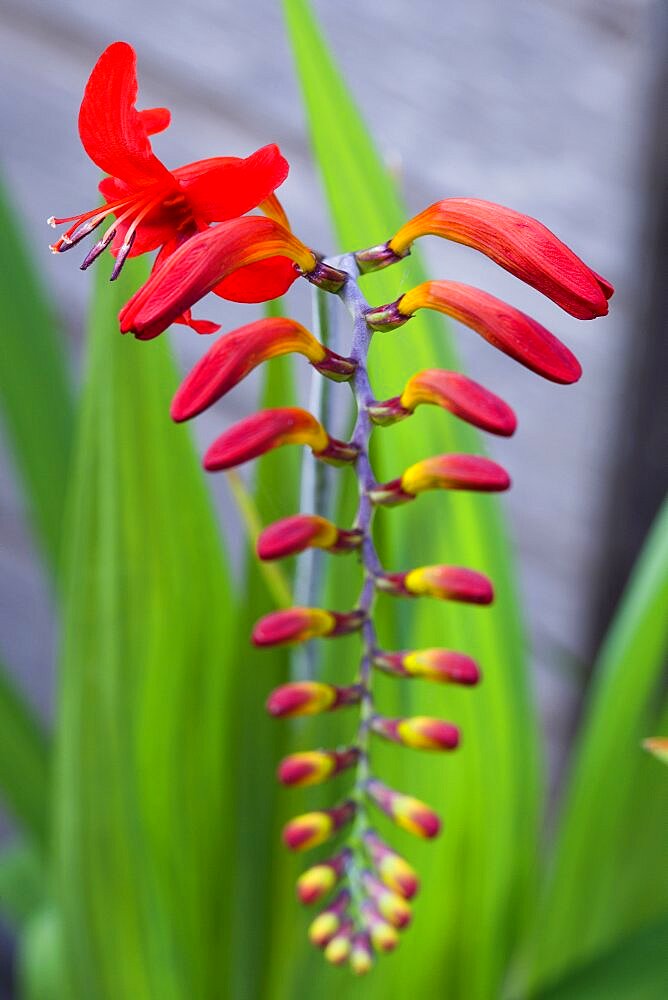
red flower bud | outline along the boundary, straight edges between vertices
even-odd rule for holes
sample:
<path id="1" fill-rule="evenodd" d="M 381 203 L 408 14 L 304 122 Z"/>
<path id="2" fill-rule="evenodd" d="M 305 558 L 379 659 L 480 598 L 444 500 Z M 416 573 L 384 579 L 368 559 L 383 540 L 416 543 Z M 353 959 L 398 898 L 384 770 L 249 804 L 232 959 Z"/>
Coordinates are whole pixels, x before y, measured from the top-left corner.
<path id="1" fill-rule="evenodd" d="M 394 927 L 381 917 L 373 903 L 367 900 L 361 906 L 362 919 L 369 934 L 374 947 L 377 951 L 386 953 L 394 950 L 399 942 L 398 934 Z"/>
<path id="2" fill-rule="evenodd" d="M 335 899 L 312 921 L 308 931 L 310 942 L 319 947 L 324 947 L 347 921 L 347 911 L 351 898 L 348 890 L 345 889 L 338 893 Z"/>
<path id="3" fill-rule="evenodd" d="M 359 630 L 364 620 L 364 612 L 356 610 L 345 613 L 332 612 L 314 608 L 294 607 L 269 613 L 258 621 L 253 629 L 252 638 L 253 644 L 257 646 L 270 646 L 303 642 L 314 637 L 337 636 Z"/>
<path id="4" fill-rule="evenodd" d="M 437 815 L 427 806 L 419 800 L 410 796 L 394 791 L 376 779 L 370 779 L 367 783 L 366 788 L 369 795 L 379 808 L 394 821 L 397 825 L 419 837 L 431 839 L 439 833 L 441 824 Z"/>
<path id="5" fill-rule="evenodd" d="M 352 819 L 355 814 L 356 808 L 354 801 L 346 801 L 342 805 L 324 810 L 311 812 L 300 815 L 287 823 L 283 831 L 283 841 L 289 849 L 295 851 L 301 851 L 309 849 L 323 843 L 332 837 L 336 831 Z"/>
<path id="6" fill-rule="evenodd" d="M 239 383 L 257 366 L 268 359 L 294 352 L 304 355 L 317 368 L 331 377 L 332 367 L 338 366 L 338 378 L 349 378 L 354 371 L 354 364 L 330 352 L 311 335 L 308 330 L 294 320 L 282 317 L 272 317 L 258 320 L 222 336 L 199 361 L 182 383 L 172 403 L 171 416 L 177 422 L 187 420 L 207 409 Z"/>
<path id="7" fill-rule="evenodd" d="M 370 938 L 367 933 L 362 932 L 354 935 L 352 941 L 352 948 L 350 956 L 350 965 L 352 970 L 355 975 L 363 975 L 369 972 L 373 965 L 373 955 Z"/>
<path id="8" fill-rule="evenodd" d="M 363 871 L 362 878 L 364 889 L 377 908 L 380 915 L 394 927 L 400 929 L 407 927 L 410 922 L 412 914 L 411 909 L 403 896 L 398 894 L 390 889 L 367 871 Z"/>
<path id="9" fill-rule="evenodd" d="M 121 332 L 132 332 L 140 339 L 151 339 L 164 331 L 179 317 L 209 292 L 217 289 L 225 297 L 222 283 L 236 271 L 249 265 L 280 257 L 294 261 L 304 273 L 314 270 L 317 262 L 314 254 L 290 232 L 269 218 L 246 216 L 222 222 L 190 237 L 158 268 L 154 269 L 148 280 L 132 297 L 119 313 Z M 263 301 L 262 283 L 264 272 L 262 268 L 254 271 L 255 301 Z M 290 282 L 277 292 L 269 281 L 266 298 L 282 293 Z M 293 271 L 294 279 L 299 272 Z"/>
<path id="10" fill-rule="evenodd" d="M 342 687 L 315 681 L 298 681 L 285 684 L 273 690 L 267 702 L 267 710 L 274 717 L 290 717 L 319 714 L 345 706 L 359 703 L 362 691 L 359 685 L 353 685 Z"/>
<path id="11" fill-rule="evenodd" d="M 548 229 L 535 219 L 499 205 L 476 199 L 454 198 L 439 201 L 406 223 L 389 242 L 388 249 L 399 255 L 405 254 L 414 240 L 428 234 L 439 236 L 477 249 L 514 275 L 544 294 L 577 318 L 588 319 L 607 314 L 607 300 L 613 293 L 612 286 L 593 271 Z"/>
<path id="12" fill-rule="evenodd" d="M 359 751 L 353 747 L 342 751 L 308 751 L 292 754 L 283 759 L 279 766 L 278 775 L 280 781 L 285 785 L 303 787 L 321 783 L 343 770 L 355 765 L 359 758 Z"/>
<path id="13" fill-rule="evenodd" d="M 303 904 L 308 905 L 317 902 L 327 894 L 341 878 L 345 871 L 352 855 L 350 849 L 346 848 L 333 857 L 307 869 L 297 880 L 297 896 Z"/>
<path id="14" fill-rule="evenodd" d="M 421 716 L 393 719 L 377 716 L 371 720 L 371 729 L 376 733 L 391 741 L 410 748 L 442 751 L 455 749 L 459 743 L 459 730 L 453 725 L 429 717 Z"/>
<path id="15" fill-rule="evenodd" d="M 378 577 L 377 584 L 379 588 L 397 596 L 432 596 L 440 599 L 487 605 L 493 601 L 493 588 L 488 578 L 482 574 L 466 568 L 450 566 L 438 565 L 418 568 L 405 573 L 390 573 Z"/>
<path id="16" fill-rule="evenodd" d="M 400 325 L 421 308 L 429 308 L 453 317 L 478 333 L 491 344 L 529 369 L 551 381 L 564 384 L 571 384 L 580 378 L 582 371 L 577 359 L 567 347 L 539 323 L 515 308 L 483 291 L 461 283 L 446 281 L 433 281 L 423 283 L 405 294 L 395 303 L 367 313 L 367 321 L 373 329 L 391 329 Z"/>
<path id="17" fill-rule="evenodd" d="M 442 649 L 435 648 L 416 651 L 408 651 L 395 653 L 381 652 L 377 653 L 373 662 L 376 667 L 387 673 L 404 678 L 419 678 L 444 683 L 455 683 L 470 686 L 477 684 L 480 678 L 480 670 L 475 661 L 464 654 Z"/>
<path id="18" fill-rule="evenodd" d="M 224 432 L 210 447 L 204 456 L 204 467 L 209 471 L 218 471 L 238 466 L 282 445 L 291 444 L 306 444 L 311 448 L 315 456 L 333 464 L 354 462 L 358 452 L 354 446 L 342 443 L 329 436 L 317 419 L 307 412 L 298 408 L 279 408 L 262 411 L 246 418 Z"/>
<path id="19" fill-rule="evenodd" d="M 271 560 L 300 553 L 308 548 L 320 548 L 334 553 L 347 552 L 359 547 L 362 537 L 362 531 L 342 531 L 325 518 L 315 515 L 300 514 L 284 518 L 267 527 L 259 536 L 256 547 L 258 556 L 264 560 Z"/>
<path id="20" fill-rule="evenodd" d="M 417 373 L 409 379 L 401 396 L 381 402 L 376 402 L 368 408 L 373 421 L 378 424 L 391 424 L 410 415 L 419 405 L 426 404 L 436 405 L 451 412 L 455 416 L 489 432 L 510 437 L 516 429 L 516 417 L 511 408 L 496 395 L 460 373 L 436 369 L 428 369 Z"/>
<path id="21" fill-rule="evenodd" d="M 372 861 L 382 881 L 391 889 L 407 899 L 412 899 L 419 889 L 419 879 L 413 868 L 396 852 L 387 846 L 373 830 L 367 830 L 363 836 L 365 846 L 369 852 Z"/>
<path id="22" fill-rule="evenodd" d="M 435 489 L 468 490 L 480 492 L 499 492 L 510 488 L 510 479 L 506 471 L 498 464 L 484 457 L 466 454 L 446 454 L 423 460 L 408 468 L 400 478 L 378 486 L 369 493 L 375 503 L 386 506 L 392 506 L 412 500 L 420 493 Z"/>

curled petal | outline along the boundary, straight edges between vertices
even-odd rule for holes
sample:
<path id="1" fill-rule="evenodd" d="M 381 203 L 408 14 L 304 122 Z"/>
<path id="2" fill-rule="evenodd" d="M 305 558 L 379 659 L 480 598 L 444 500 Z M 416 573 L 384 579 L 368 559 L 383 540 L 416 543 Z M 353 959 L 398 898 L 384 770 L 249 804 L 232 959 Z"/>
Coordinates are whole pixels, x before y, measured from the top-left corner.
<path id="1" fill-rule="evenodd" d="M 177 169 L 174 174 L 187 197 L 194 215 L 208 223 L 223 221 L 243 215 L 265 201 L 286 178 L 289 170 L 289 165 L 276 144 L 270 144 L 256 151 L 246 158 L 230 157 L 216 157 L 195 162 Z"/>
<path id="2" fill-rule="evenodd" d="M 362 692 L 360 685 L 339 686 L 313 681 L 299 681 L 285 684 L 275 689 L 271 694 L 267 702 L 267 710 L 273 717 L 289 717 L 319 714 L 345 706 L 359 703 Z"/>
<path id="3" fill-rule="evenodd" d="M 354 802 L 348 801 L 339 806 L 329 809 L 302 814 L 287 823 L 283 831 L 283 841 L 289 849 L 295 851 L 301 851 L 309 849 L 323 843 L 332 837 L 340 828 L 351 820 L 355 814 L 356 808 Z"/>
<path id="4" fill-rule="evenodd" d="M 168 108 L 161 107 L 139 110 L 139 116 L 148 135 L 152 135 L 160 133 L 166 130 L 171 125 L 171 113 Z"/>
<path id="5" fill-rule="evenodd" d="M 252 216 L 232 219 L 199 232 L 183 243 L 132 297 L 119 314 L 121 332 L 132 332 L 140 339 L 150 339 L 160 334 L 181 314 L 241 267 L 278 256 L 286 257 L 296 263 L 304 273 L 314 269 L 317 262 L 313 253 L 292 234 L 270 219 Z"/>
<path id="6" fill-rule="evenodd" d="M 378 586 L 389 593 L 401 596 L 430 596 L 446 600 L 453 600 L 468 603 L 487 605 L 493 601 L 493 588 L 488 578 L 481 573 L 462 567 L 436 565 L 417 568 L 406 573 L 386 574 L 378 578 Z"/>
<path id="7" fill-rule="evenodd" d="M 407 927 L 410 922 L 412 914 L 411 908 L 403 896 L 393 891 L 367 871 L 362 873 L 362 883 L 368 895 L 374 902 L 380 915 L 394 927 L 400 929 Z"/>
<path id="8" fill-rule="evenodd" d="M 428 308 L 449 315 L 478 333 L 492 345 L 529 369 L 551 381 L 562 384 L 572 384 L 580 378 L 582 371 L 577 359 L 567 347 L 540 324 L 519 310 L 483 291 L 461 283 L 446 281 L 433 281 L 423 283 L 402 296 L 393 307 L 388 307 L 393 316 L 399 317 L 389 324 L 399 325 L 421 308 Z M 373 326 L 375 312 L 367 313 L 367 320 Z"/>
<path id="9" fill-rule="evenodd" d="M 350 965 L 351 969 L 355 975 L 359 976 L 367 974 L 371 969 L 373 965 L 373 954 L 370 937 L 365 931 L 354 935 L 352 941 L 352 947 L 350 957 Z"/>
<path id="10" fill-rule="evenodd" d="M 359 611 L 340 613 L 311 608 L 295 607 L 270 613 L 259 620 L 253 629 L 252 640 L 255 646 L 268 646 L 303 642 L 315 637 L 336 636 L 359 630 L 364 620 L 364 613 Z"/>
<path id="11" fill-rule="evenodd" d="M 480 679 L 480 669 L 472 658 L 464 654 L 443 649 L 434 648 L 424 650 L 393 653 L 379 652 L 374 658 L 374 666 L 389 674 L 404 678 L 417 678 L 444 683 L 453 683 L 469 686 L 477 684 Z"/>
<path id="12" fill-rule="evenodd" d="M 173 401 L 171 409 L 172 419 L 179 422 L 197 415 L 212 405 L 246 377 L 253 369 L 266 360 L 293 352 L 303 354 L 315 365 L 326 359 L 329 352 L 300 324 L 291 319 L 280 317 L 270 317 L 252 322 L 219 338 L 195 366 L 182 383 Z"/>
<path id="13" fill-rule="evenodd" d="M 428 234 L 439 236 L 477 249 L 508 271 L 547 296 L 569 313 L 580 319 L 589 319 L 607 314 L 607 300 L 612 294 L 612 285 L 593 271 L 547 228 L 535 219 L 494 203 L 475 199 L 455 198 L 437 202 L 406 223 L 388 243 L 389 249 L 399 255 L 405 254 L 414 240 Z"/>
<path id="14" fill-rule="evenodd" d="M 453 725 L 429 717 L 421 716 L 393 719 L 376 716 L 371 720 L 371 729 L 376 733 L 400 745 L 416 749 L 435 750 L 441 751 L 455 749 L 459 743 L 459 730 Z"/>
<path id="15" fill-rule="evenodd" d="M 409 501 L 424 492 L 435 489 L 466 490 L 481 492 L 500 492 L 508 489 L 511 483 L 508 474 L 500 465 L 485 457 L 466 454 L 447 454 L 420 461 L 406 470 L 400 478 L 378 486 L 369 492 L 374 503 L 390 506 Z"/>
<path id="16" fill-rule="evenodd" d="M 308 933 L 310 941 L 318 947 L 324 947 L 335 935 L 347 920 L 347 910 L 351 899 L 349 891 L 345 889 L 338 893 L 335 899 L 324 909 L 318 915 L 311 923 Z"/>
<path id="17" fill-rule="evenodd" d="M 308 905 L 318 902 L 322 898 L 336 885 L 345 872 L 352 855 L 349 848 L 345 848 L 336 855 L 306 870 L 297 880 L 297 896 L 303 904 Z"/>
<path id="18" fill-rule="evenodd" d="M 426 369 L 418 372 L 409 379 L 400 397 L 375 404 L 369 408 L 371 416 L 375 423 L 391 423 L 410 414 L 420 405 L 427 404 L 436 405 L 451 412 L 455 416 L 481 429 L 503 436 L 511 436 L 516 428 L 516 418 L 512 409 L 500 398 L 476 382 L 457 372 L 435 369 Z"/>
<path id="19" fill-rule="evenodd" d="M 353 447 L 330 437 L 317 419 L 306 411 L 298 408 L 279 408 L 265 410 L 246 418 L 224 432 L 208 449 L 204 458 L 204 467 L 209 471 L 219 471 L 240 465 L 278 447 L 289 444 L 306 444 L 311 448 L 315 456 L 333 464 L 355 461 L 357 450 Z"/>
<path id="20" fill-rule="evenodd" d="M 299 553 L 308 548 L 318 548 L 337 553 L 350 551 L 359 547 L 362 539 L 362 531 L 347 531 L 339 529 L 329 521 L 317 515 L 295 515 L 283 519 L 271 525 L 260 534 L 256 547 L 258 556 L 264 560 L 271 560 Z"/>
<path id="21" fill-rule="evenodd" d="M 283 759 L 279 767 L 278 774 L 279 779 L 284 785 L 302 787 L 319 784 L 345 769 L 355 765 L 359 758 L 359 751 L 354 748 L 340 751 L 309 751 L 292 754 Z"/>
<path id="22" fill-rule="evenodd" d="M 399 827 L 419 837 L 430 839 L 434 837 L 439 833 L 441 824 L 437 815 L 427 806 L 419 800 L 410 796 L 397 792 L 376 779 L 370 779 L 367 783 L 366 788 L 369 795 L 379 808 L 395 822 Z"/>
<path id="23" fill-rule="evenodd" d="M 387 846 L 373 830 L 367 830 L 363 836 L 364 844 L 381 879 L 390 889 L 407 899 L 412 899 L 419 890 L 419 879 L 414 869 L 395 851 Z"/>
<path id="24" fill-rule="evenodd" d="M 166 109 L 153 109 L 144 113 L 138 112 L 135 106 L 138 90 L 136 74 L 136 54 L 129 44 L 120 41 L 112 44 L 102 53 L 92 71 L 86 86 L 79 114 L 78 126 L 82 143 L 89 157 L 105 172 L 133 186 L 159 181 L 176 190 L 177 185 L 171 174 L 153 153 L 149 139 L 149 131 L 159 131 L 156 125 L 164 126 Z"/>

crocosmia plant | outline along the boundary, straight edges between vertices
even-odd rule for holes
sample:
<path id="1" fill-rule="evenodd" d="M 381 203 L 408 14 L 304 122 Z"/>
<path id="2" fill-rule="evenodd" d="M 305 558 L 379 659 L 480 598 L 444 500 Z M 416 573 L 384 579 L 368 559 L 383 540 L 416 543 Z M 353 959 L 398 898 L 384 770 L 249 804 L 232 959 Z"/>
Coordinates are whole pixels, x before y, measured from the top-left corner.
<path id="1" fill-rule="evenodd" d="M 408 220 L 382 243 L 323 258 L 294 233 L 275 192 L 288 175 L 288 164 L 276 145 L 268 145 L 245 158 L 218 156 L 169 170 L 152 151 L 150 136 L 167 128 L 171 116 L 164 107 L 138 111 L 135 54 L 130 45 L 116 41 L 101 54 L 87 84 L 79 116 L 80 138 L 89 157 L 107 174 L 99 186 L 105 204 L 73 217 L 49 220 L 56 226 L 69 226 L 50 248 L 57 254 L 73 248 L 103 224 L 108 227 L 82 260 L 84 270 L 108 248 L 115 260 L 111 278 L 116 280 L 127 258 L 158 250 L 150 276 L 119 311 L 119 329 L 145 341 L 159 336 L 173 323 L 186 324 L 199 334 L 215 333 L 218 324 L 191 316 L 209 293 L 244 303 L 266 302 L 284 294 L 300 278 L 326 296 L 337 297 L 349 316 L 349 333 L 336 352 L 299 322 L 282 314 L 254 320 L 216 339 L 177 390 L 171 409 L 172 420 L 183 423 L 213 406 L 262 363 L 279 355 L 302 354 L 320 378 L 343 384 L 331 398 L 344 414 L 351 391 L 357 418 L 349 438 L 340 441 L 318 415 L 291 405 L 264 409 L 227 428 L 207 449 L 202 463 L 210 473 L 233 469 L 287 444 L 306 446 L 318 462 L 353 469 L 357 483 L 358 507 L 351 523 L 337 524 L 316 509 L 303 509 L 264 527 L 257 539 L 257 559 L 269 562 L 315 549 L 350 562 L 359 576 L 359 596 L 353 607 L 294 606 L 272 611 L 257 620 L 249 640 L 263 648 L 357 635 L 359 665 L 354 683 L 331 683 L 314 676 L 296 678 L 272 690 L 265 706 L 277 720 L 339 712 L 356 716 L 355 734 L 349 745 L 307 749 L 287 755 L 278 766 L 279 782 L 299 788 L 323 783 L 345 771 L 344 796 L 292 818 L 282 830 L 286 848 L 303 853 L 326 843 L 330 850 L 299 875 L 296 893 L 303 904 L 321 907 L 309 928 L 310 941 L 335 965 L 348 963 L 355 974 L 368 973 L 377 955 L 394 950 L 410 922 L 421 879 L 409 860 L 377 828 L 379 813 L 413 836 L 430 840 L 441 833 L 441 817 L 407 787 L 393 788 L 374 764 L 374 746 L 386 740 L 412 752 L 453 754 L 461 739 L 457 725 L 428 715 L 387 716 L 379 706 L 374 683 L 382 672 L 400 685 L 412 682 L 475 688 L 481 680 L 481 667 L 466 651 L 444 644 L 430 648 L 384 649 L 375 622 L 376 599 L 381 592 L 398 600 L 431 599 L 486 607 L 494 601 L 494 583 L 476 567 L 444 564 L 384 566 L 374 542 L 373 525 L 377 510 L 415 502 L 427 491 L 500 492 L 511 486 L 507 471 L 483 455 L 450 452 L 420 457 L 388 481 L 378 480 L 370 457 L 371 437 L 427 404 L 490 434 L 509 437 L 517 428 L 513 410 L 492 391 L 460 373 L 435 367 L 413 371 L 407 357 L 404 382 L 389 399 L 376 397 L 367 363 L 371 342 L 377 338 L 380 357 L 387 337 L 397 337 L 420 309 L 448 315 L 541 378 L 566 385 L 579 380 L 582 368 L 567 346 L 531 317 L 481 289 L 442 277 L 420 283 L 389 302 L 375 306 L 366 299 L 359 280 L 368 273 L 391 267 L 399 269 L 417 241 L 431 235 L 473 248 L 580 320 L 606 316 L 613 288 L 543 224 L 508 207 L 471 197 L 444 198 Z"/>

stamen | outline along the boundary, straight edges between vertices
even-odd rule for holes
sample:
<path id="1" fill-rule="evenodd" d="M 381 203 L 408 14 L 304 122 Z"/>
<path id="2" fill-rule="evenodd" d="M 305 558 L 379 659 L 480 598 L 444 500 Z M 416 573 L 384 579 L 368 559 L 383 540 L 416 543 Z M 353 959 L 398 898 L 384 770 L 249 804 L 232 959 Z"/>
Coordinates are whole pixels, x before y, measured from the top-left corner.
<path id="1" fill-rule="evenodd" d="M 110 277 L 110 281 L 115 281 L 118 277 L 134 242 L 136 235 L 136 229 L 130 229 L 117 255 L 115 263 Z"/>
<path id="2" fill-rule="evenodd" d="M 108 246 L 116 235 L 117 229 L 116 224 L 107 230 L 101 240 L 98 241 L 89 252 L 80 266 L 80 270 L 86 270 Z"/>

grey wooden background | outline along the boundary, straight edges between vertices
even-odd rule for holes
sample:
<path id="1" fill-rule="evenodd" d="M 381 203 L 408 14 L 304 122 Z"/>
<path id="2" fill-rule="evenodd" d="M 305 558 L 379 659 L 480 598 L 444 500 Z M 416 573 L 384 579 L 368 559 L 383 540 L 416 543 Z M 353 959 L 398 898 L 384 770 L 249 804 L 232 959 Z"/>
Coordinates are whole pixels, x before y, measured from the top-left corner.
<path id="1" fill-rule="evenodd" d="M 649 0 L 387 0 L 315 0 L 326 31 L 389 163 L 399 174 L 409 207 L 415 211 L 444 195 L 472 195 L 498 201 L 539 217 L 618 287 L 609 319 L 581 325 L 473 252 L 433 241 L 426 248 L 433 275 L 469 281 L 510 299 L 563 337 L 583 360 L 585 378 L 569 390 L 547 385 L 502 357 L 462 328 L 455 332 L 467 370 L 515 406 L 521 426 L 512 442 L 491 442 L 491 450 L 511 471 L 515 488 L 504 502 L 520 558 L 521 580 L 547 738 L 554 764 L 563 752 L 581 685 L 576 665 L 592 658 L 599 587 L 613 540 L 608 512 L 610 489 L 619 482 L 619 430 L 631 390 L 626 375 L 635 352 L 649 349 L 650 329 L 637 326 L 638 306 L 646 264 L 646 180 L 660 51 L 655 39 L 659 4 Z M 76 255 L 51 258 L 46 217 L 84 210 L 94 204 L 96 171 L 80 149 L 75 116 L 86 77 L 101 48 L 118 37 L 133 42 L 139 53 L 141 105 L 167 104 L 173 111 L 173 128 L 154 143 L 170 165 L 218 154 L 244 154 L 269 141 L 279 141 L 293 168 L 281 193 L 297 232 L 315 247 L 332 247 L 314 167 L 308 153 L 303 116 L 278 5 L 270 0 L 163 2 L 67 0 L 0 0 L 0 165 L 21 210 L 32 247 L 69 332 L 73 365 L 78 366 L 89 281 L 78 271 Z M 52 706 L 56 639 L 52 608 L 24 520 L 20 495 L 5 451 L 0 479 L 0 648 L 44 713 Z M 239 394 L 198 427 L 205 440 L 250 402 Z M 216 302 L 212 311 L 228 328 L 248 318 L 244 308 Z M 177 338 L 185 364 L 205 347 L 184 329 Z M 300 315 L 306 317 L 307 298 L 298 296 Z M 218 487 L 225 518 L 229 512 L 222 488 Z"/>

